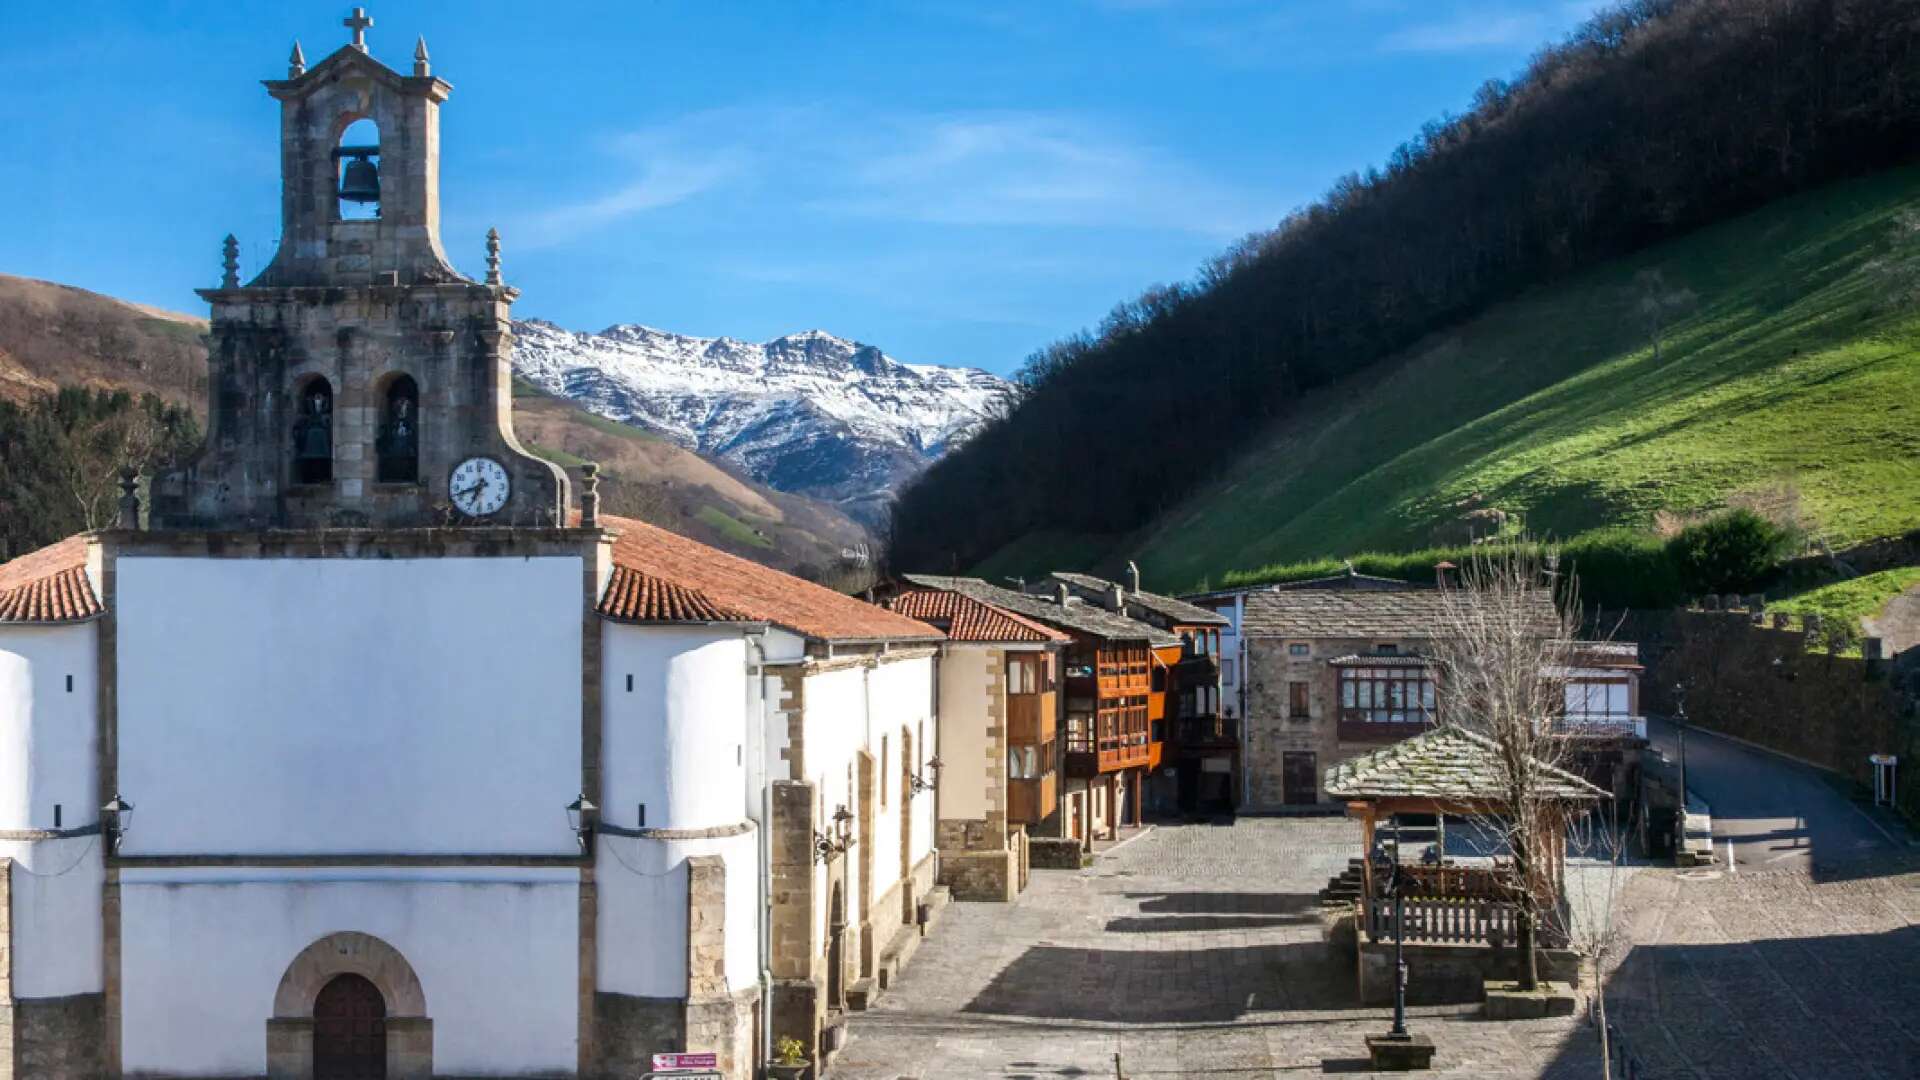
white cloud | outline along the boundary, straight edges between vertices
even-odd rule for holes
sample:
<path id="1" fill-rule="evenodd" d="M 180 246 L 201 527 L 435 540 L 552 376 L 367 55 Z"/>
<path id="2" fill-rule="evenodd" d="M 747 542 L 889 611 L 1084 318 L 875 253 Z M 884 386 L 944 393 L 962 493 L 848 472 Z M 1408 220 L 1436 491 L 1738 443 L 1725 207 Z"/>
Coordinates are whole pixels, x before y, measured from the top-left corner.
<path id="1" fill-rule="evenodd" d="M 1079 115 L 1024 111 L 933 113 L 814 106 L 711 109 L 606 141 L 600 150 L 631 175 L 604 191 L 533 214 L 521 227 L 532 246 L 544 246 L 701 195 L 737 200 L 739 212 L 786 215 L 798 212 L 870 219 L 971 226 L 1076 226 L 1162 229 L 1231 237 L 1266 221 L 1254 199 L 1204 175 L 1167 151 Z"/>

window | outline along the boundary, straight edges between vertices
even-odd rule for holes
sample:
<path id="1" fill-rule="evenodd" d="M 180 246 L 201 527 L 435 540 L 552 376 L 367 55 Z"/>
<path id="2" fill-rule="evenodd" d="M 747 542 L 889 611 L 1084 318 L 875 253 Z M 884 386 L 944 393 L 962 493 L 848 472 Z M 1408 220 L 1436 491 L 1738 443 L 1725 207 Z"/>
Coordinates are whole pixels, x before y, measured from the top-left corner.
<path id="1" fill-rule="evenodd" d="M 1211 655 L 1211 634 L 1205 630 L 1193 635 L 1193 642 L 1194 648 L 1198 655 L 1203 656 Z"/>
<path id="2" fill-rule="evenodd" d="M 1379 643 L 1376 647 L 1376 654 L 1386 656 L 1397 655 L 1399 651 L 1397 644 L 1393 643 Z"/>
<path id="3" fill-rule="evenodd" d="M 1629 687 L 1625 680 L 1607 681 L 1574 681 L 1566 685 L 1566 713 L 1576 716 L 1630 716 Z"/>
<path id="4" fill-rule="evenodd" d="M 329 484 L 333 477 L 333 412 L 334 396 L 330 383 L 323 377 L 316 376 L 303 384 L 296 397 L 297 415 L 293 425 L 293 475 L 295 484 Z"/>
<path id="5" fill-rule="evenodd" d="M 1355 667 L 1341 669 L 1339 679 L 1342 720 L 1375 723 L 1421 723 L 1433 721 L 1436 704 L 1434 685 L 1426 669 L 1415 667 Z"/>
<path id="6" fill-rule="evenodd" d="M 888 798 L 888 736 L 883 735 L 882 740 L 879 767 L 879 802 L 882 807 L 886 805 Z"/>
<path id="7" fill-rule="evenodd" d="M 1152 690 L 1156 692 L 1164 692 L 1166 685 L 1166 674 L 1165 669 L 1157 665 L 1152 669 L 1150 684 Z"/>
<path id="8" fill-rule="evenodd" d="M 1288 716 L 1295 718 L 1307 718 L 1310 714 L 1310 683 L 1302 681 L 1295 681 L 1288 684 Z"/>
<path id="9" fill-rule="evenodd" d="M 1039 658 L 1028 656 L 1009 657 L 1007 672 L 1008 692 L 1012 694 L 1036 694 L 1040 688 L 1040 669 Z"/>
<path id="10" fill-rule="evenodd" d="M 1304 657 L 1310 655 L 1310 646 L 1305 643 L 1291 643 L 1288 647 L 1289 656 L 1300 657 Z"/>
<path id="11" fill-rule="evenodd" d="M 1222 684 L 1229 686 L 1236 685 L 1235 661 L 1231 659 L 1220 660 Z"/>
<path id="12" fill-rule="evenodd" d="M 383 483 L 416 483 L 418 479 L 418 386 L 410 376 L 402 374 L 393 378 L 386 391 L 379 431 L 376 436 L 377 466 L 377 481 Z"/>

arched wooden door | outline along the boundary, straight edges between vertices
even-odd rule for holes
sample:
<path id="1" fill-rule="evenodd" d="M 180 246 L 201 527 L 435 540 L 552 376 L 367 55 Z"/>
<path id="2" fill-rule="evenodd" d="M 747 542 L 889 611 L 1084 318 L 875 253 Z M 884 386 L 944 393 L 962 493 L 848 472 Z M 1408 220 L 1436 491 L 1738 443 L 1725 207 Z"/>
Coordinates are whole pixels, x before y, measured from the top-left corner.
<path id="1" fill-rule="evenodd" d="M 386 1005 L 378 988 L 366 978 L 355 974 L 339 974 L 320 990 L 314 1005 L 313 1080 L 386 1080 Z"/>

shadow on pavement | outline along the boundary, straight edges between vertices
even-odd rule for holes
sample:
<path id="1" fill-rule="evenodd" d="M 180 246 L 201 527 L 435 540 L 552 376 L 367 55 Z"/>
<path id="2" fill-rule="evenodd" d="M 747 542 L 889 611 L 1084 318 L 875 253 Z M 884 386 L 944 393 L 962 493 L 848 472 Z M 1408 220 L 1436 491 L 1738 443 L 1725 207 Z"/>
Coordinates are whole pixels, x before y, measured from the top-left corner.
<path id="1" fill-rule="evenodd" d="M 1697 1076 L 1908 1077 L 1920 1070 L 1920 926 L 1881 933 L 1769 939 L 1737 943 L 1638 945 L 1607 979 L 1608 1014 L 1621 1039 L 1614 1052 L 1633 1057 L 1647 1080 Z M 1562 1047 L 1561 1056 L 1590 1055 L 1598 1036 L 1592 1025 L 1581 1025 Z"/>
<path id="2" fill-rule="evenodd" d="M 1150 1024 L 1222 1023 L 1237 1020 L 1251 1013 L 1306 1009 L 1349 1009 L 1355 1006 L 1352 967 L 1321 941 L 1175 950 L 1097 949 L 1044 945 L 1032 946 L 998 974 L 963 1008 L 962 1012 L 1043 1019 Z"/>

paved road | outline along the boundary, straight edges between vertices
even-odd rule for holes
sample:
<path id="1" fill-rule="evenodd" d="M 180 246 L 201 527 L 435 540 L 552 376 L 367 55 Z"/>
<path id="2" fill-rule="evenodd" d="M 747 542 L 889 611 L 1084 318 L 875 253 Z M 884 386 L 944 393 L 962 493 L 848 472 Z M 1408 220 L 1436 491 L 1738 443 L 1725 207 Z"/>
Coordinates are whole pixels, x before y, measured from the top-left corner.
<path id="1" fill-rule="evenodd" d="M 1368 1072 L 1363 1037 L 1387 1028 L 1390 1010 L 1356 1007 L 1352 953 L 1325 945 L 1316 892 L 1359 850 L 1358 826 L 1341 818 L 1245 819 L 1234 824 L 1165 826 L 1106 855 L 1087 871 L 1036 871 L 1029 891 L 1012 905 L 955 904 L 877 1008 L 852 1019 L 851 1040 L 828 1075 L 840 1079 L 1114 1076 L 1116 1053 L 1129 1079 L 1192 1077 L 1207 1080 Z M 1476 1018 L 1477 1006 L 1413 1008 L 1413 1026 L 1437 1041 L 1436 1075 L 1456 1077 L 1595 1077 L 1598 1071 L 1593 1032 L 1566 1019 L 1491 1024 Z"/>
<path id="2" fill-rule="evenodd" d="M 1829 867 L 1895 850 L 1887 834 L 1830 785 L 1818 770 L 1752 748 L 1692 726 L 1686 732 L 1687 787 L 1710 804 L 1718 858 L 1724 858 L 1726 841 L 1732 838 L 1738 868 L 1804 864 L 1810 858 L 1818 866 Z M 1649 738 L 1672 759 L 1678 759 L 1678 742 L 1671 724 L 1650 720 Z"/>
<path id="3" fill-rule="evenodd" d="M 1607 981 L 1610 1010 L 1651 1079 L 1796 1078 L 1920 1078 L 1920 858 L 1891 839 L 1809 768 L 1690 727 L 1687 736 L 1688 785 L 1710 803 L 1722 860 L 1728 836 L 1734 839 L 1735 866 L 1693 870 L 1643 869 L 1626 882 L 1617 923 L 1627 943 Z M 1650 734 L 1671 754 L 1676 749 L 1672 729 L 1658 724 Z"/>

